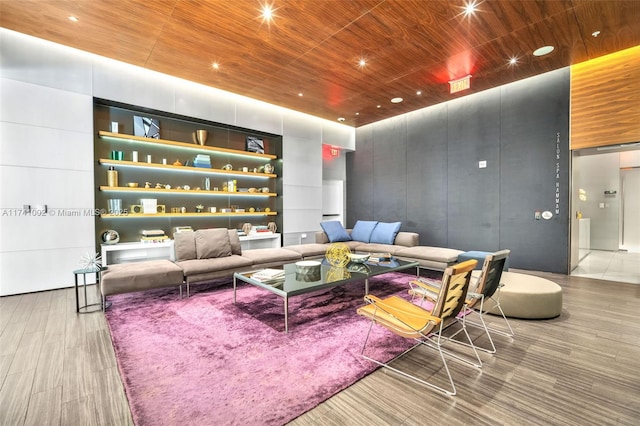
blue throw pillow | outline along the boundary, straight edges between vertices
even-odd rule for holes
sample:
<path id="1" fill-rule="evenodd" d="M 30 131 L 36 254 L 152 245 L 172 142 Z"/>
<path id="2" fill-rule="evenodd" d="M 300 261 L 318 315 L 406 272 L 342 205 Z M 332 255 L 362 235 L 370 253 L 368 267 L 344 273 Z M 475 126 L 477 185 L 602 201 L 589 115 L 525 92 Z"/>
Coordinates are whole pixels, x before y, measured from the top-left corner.
<path id="1" fill-rule="evenodd" d="M 327 221 L 320 224 L 323 230 L 326 234 L 330 242 L 335 242 L 350 241 L 351 237 L 339 221 Z"/>
<path id="2" fill-rule="evenodd" d="M 362 242 L 369 243 L 371 235 L 374 229 L 378 223 L 377 221 L 362 221 L 358 220 L 352 230 L 351 235 L 352 240 Z"/>
<path id="3" fill-rule="evenodd" d="M 395 239 L 399 231 L 401 226 L 401 222 L 386 223 L 384 222 L 378 222 L 373 231 L 370 238 L 370 243 L 390 244 L 394 244 Z"/>

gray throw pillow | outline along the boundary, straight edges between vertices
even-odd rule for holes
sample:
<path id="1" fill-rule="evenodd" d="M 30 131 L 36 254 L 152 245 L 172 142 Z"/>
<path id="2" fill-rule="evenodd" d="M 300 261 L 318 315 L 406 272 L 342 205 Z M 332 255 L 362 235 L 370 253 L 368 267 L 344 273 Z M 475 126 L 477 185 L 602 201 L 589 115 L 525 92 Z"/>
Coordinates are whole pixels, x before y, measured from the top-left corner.
<path id="1" fill-rule="evenodd" d="M 228 231 L 230 242 L 231 249 L 231 253 L 234 255 L 242 255 L 241 243 L 239 237 L 238 233 L 236 229 L 229 229 Z"/>
<path id="2" fill-rule="evenodd" d="M 176 261 L 192 260 L 197 258 L 196 249 L 196 245 L 193 231 L 185 231 L 179 232 L 173 234 L 174 240 L 174 245 L 175 255 Z"/>
<path id="3" fill-rule="evenodd" d="M 226 257 L 231 256 L 231 247 L 228 230 L 225 228 L 214 228 L 214 229 L 195 230 L 196 253 L 198 259 Z"/>

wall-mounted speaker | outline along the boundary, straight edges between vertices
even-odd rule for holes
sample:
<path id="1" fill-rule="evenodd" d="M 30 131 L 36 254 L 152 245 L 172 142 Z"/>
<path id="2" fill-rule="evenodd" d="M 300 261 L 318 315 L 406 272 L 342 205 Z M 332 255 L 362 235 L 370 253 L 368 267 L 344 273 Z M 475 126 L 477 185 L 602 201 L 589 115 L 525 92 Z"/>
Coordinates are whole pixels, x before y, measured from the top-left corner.
<path id="1" fill-rule="evenodd" d="M 140 205 L 132 205 L 131 208 L 131 213 L 139 214 L 142 213 L 142 206 Z"/>
<path id="2" fill-rule="evenodd" d="M 166 212 L 166 208 L 165 205 L 157 205 L 157 213 L 164 213 Z"/>

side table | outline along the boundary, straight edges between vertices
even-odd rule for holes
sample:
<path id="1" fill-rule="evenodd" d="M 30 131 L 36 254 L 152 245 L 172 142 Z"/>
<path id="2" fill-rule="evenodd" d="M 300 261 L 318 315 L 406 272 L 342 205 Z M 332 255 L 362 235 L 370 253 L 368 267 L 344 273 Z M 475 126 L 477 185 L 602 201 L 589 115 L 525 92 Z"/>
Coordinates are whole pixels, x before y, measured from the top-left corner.
<path id="1" fill-rule="evenodd" d="M 102 270 L 107 269 L 102 267 L 91 266 L 93 267 L 78 269 L 73 271 L 75 280 L 76 311 L 78 313 L 82 313 L 95 312 L 86 310 L 92 306 L 101 306 L 101 302 L 89 304 L 87 299 L 86 276 L 88 274 L 95 274 L 96 280 L 96 285 L 98 289 L 98 293 L 99 295 L 100 275 Z M 81 274 L 83 279 L 84 301 L 84 305 L 80 306 L 78 287 L 78 278 Z"/>

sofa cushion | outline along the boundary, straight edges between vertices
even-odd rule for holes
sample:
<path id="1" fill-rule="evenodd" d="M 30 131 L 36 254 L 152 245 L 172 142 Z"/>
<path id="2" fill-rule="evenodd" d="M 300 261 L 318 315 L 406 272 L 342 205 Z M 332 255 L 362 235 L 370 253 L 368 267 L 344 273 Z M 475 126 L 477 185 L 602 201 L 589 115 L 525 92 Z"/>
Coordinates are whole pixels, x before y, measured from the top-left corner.
<path id="1" fill-rule="evenodd" d="M 141 291 L 157 288 L 166 287 L 179 286 L 183 284 L 183 269 L 169 260 L 168 259 L 156 260 L 126 263 L 110 265 L 102 274 L 100 285 L 101 291 L 104 296 L 123 293 Z"/>
<path id="2" fill-rule="evenodd" d="M 234 255 L 242 255 L 242 251 L 241 244 L 238 233 L 236 229 L 230 229 L 228 230 L 229 236 L 231 249 L 231 253 Z"/>
<path id="3" fill-rule="evenodd" d="M 250 269 L 251 265 L 251 261 L 241 256 L 235 255 L 231 255 L 232 256 L 206 259 L 199 259 L 182 261 L 175 263 L 183 270 L 186 277 L 190 277 L 196 275 L 212 273 L 226 271 L 230 271 L 228 276 L 232 276 L 234 272 L 238 272 L 238 268 L 245 268 Z"/>
<path id="4" fill-rule="evenodd" d="M 390 223 L 382 222 L 378 222 L 372 232 L 370 238 L 370 243 L 389 244 L 394 244 L 395 239 L 400 229 L 402 222 L 394 222 Z"/>
<path id="5" fill-rule="evenodd" d="M 214 228 L 212 229 L 204 229 L 195 231 L 195 238 L 197 259 L 203 259 L 225 257 L 231 256 L 231 247 L 228 230 L 225 228 Z"/>
<path id="6" fill-rule="evenodd" d="M 174 243 L 175 257 L 177 261 L 186 260 L 191 260 L 197 258 L 196 249 L 195 236 L 193 231 L 184 231 L 182 232 L 178 232 L 173 235 L 174 239 Z"/>
<path id="7" fill-rule="evenodd" d="M 251 260 L 253 265 L 271 264 L 280 263 L 279 264 L 297 261 L 302 259 L 302 255 L 295 251 L 284 248 L 264 248 L 262 249 L 253 249 L 244 251 L 242 257 L 246 258 Z"/>
<path id="8" fill-rule="evenodd" d="M 396 255 L 416 259 L 423 259 L 450 264 L 456 263 L 459 255 L 464 251 L 446 248 L 423 246 L 415 246 L 399 249 L 401 250 L 396 251 Z"/>
<path id="9" fill-rule="evenodd" d="M 320 224 L 322 228 L 326 234 L 330 242 L 336 242 L 351 241 L 351 237 L 339 221 L 327 221 Z"/>
<path id="10" fill-rule="evenodd" d="M 364 221 L 358 220 L 352 230 L 351 235 L 351 239 L 357 241 L 368 243 L 370 242 L 370 238 L 373 231 L 378 222 L 376 221 Z"/>
<path id="11" fill-rule="evenodd" d="M 329 245 L 327 244 L 310 243 L 306 244 L 302 244 L 296 245 L 286 246 L 286 249 L 290 250 L 295 251 L 301 254 L 303 258 L 310 257 L 317 257 L 324 256 Z"/>

